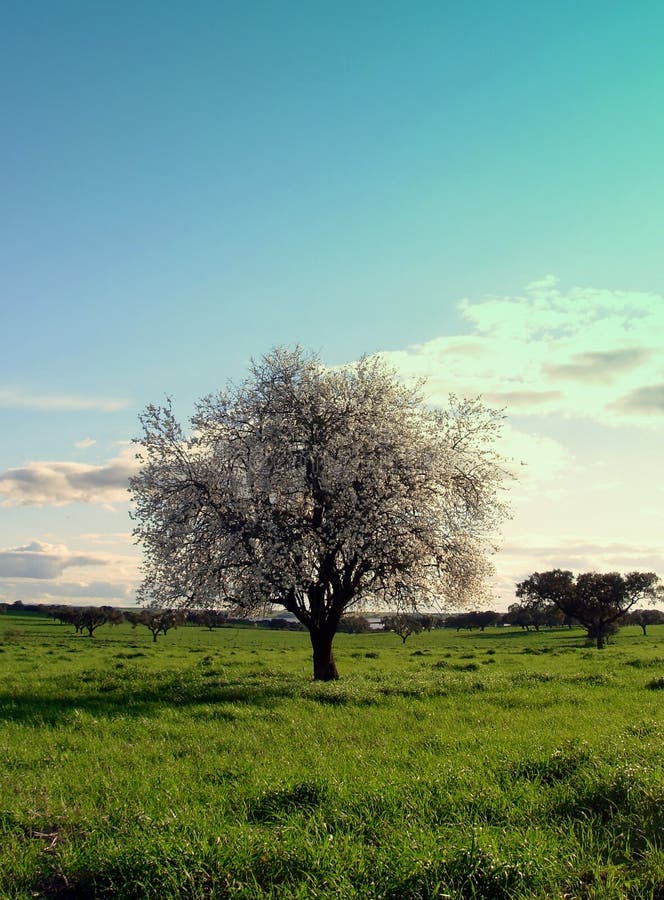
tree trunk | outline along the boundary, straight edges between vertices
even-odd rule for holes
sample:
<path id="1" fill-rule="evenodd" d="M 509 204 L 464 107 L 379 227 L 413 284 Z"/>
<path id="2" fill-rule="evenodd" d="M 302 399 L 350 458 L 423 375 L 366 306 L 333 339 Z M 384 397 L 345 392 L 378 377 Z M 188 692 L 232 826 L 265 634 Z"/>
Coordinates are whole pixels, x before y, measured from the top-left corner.
<path id="1" fill-rule="evenodd" d="M 337 680 L 339 676 L 334 659 L 332 649 L 334 634 L 330 635 L 311 630 L 310 636 L 313 652 L 313 676 L 314 680 L 320 680 L 324 681 Z"/>
<path id="2" fill-rule="evenodd" d="M 599 626 L 597 630 L 596 641 L 596 645 L 598 650 L 604 649 L 604 636 L 603 629 Z"/>

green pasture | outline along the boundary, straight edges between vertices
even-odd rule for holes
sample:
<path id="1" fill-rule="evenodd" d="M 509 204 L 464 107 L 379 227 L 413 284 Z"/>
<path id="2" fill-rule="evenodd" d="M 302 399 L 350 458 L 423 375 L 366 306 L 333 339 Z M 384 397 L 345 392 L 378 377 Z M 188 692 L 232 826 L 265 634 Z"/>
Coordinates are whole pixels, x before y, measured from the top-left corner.
<path id="1" fill-rule="evenodd" d="M 242 628 L 179 628 L 154 644 L 146 628 L 103 626 L 92 639 L 37 616 L 0 616 L 0 898 L 445 898 L 664 898 L 664 625 L 643 636 L 639 628 L 624 628 L 604 652 L 586 647 L 582 630 L 527 633 L 499 627 L 482 633 L 438 631 L 411 637 L 405 645 L 393 634 L 339 635 L 335 643 L 340 682 L 313 683 L 307 634 Z"/>

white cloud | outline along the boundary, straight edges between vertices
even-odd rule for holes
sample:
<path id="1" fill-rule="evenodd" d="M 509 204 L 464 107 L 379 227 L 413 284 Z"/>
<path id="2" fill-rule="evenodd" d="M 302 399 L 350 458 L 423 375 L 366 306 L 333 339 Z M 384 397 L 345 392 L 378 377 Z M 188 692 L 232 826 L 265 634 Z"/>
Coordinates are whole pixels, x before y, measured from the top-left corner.
<path id="1" fill-rule="evenodd" d="M 407 349 L 381 354 L 406 376 L 426 377 L 426 390 L 432 402 L 444 402 L 449 391 L 464 395 L 482 394 L 489 402 L 519 414 L 560 415 L 616 425 L 629 420 L 630 425 L 651 426 L 659 421 L 664 410 L 664 296 L 660 295 L 578 288 L 562 292 L 551 275 L 529 285 L 522 297 L 488 297 L 476 302 L 462 301 L 459 309 L 473 332 L 467 336 L 439 337 Z"/>
<path id="2" fill-rule="evenodd" d="M 652 385 L 646 385 L 635 389 L 625 396 L 621 397 L 613 403 L 611 408 L 628 415 L 649 414 L 664 415 L 664 383 Z"/>
<path id="3" fill-rule="evenodd" d="M 129 606 L 133 604 L 135 597 L 133 588 L 122 583 L 98 580 L 87 582 L 36 580 L 12 581 L 3 579 L 0 583 L 0 602 L 12 603 L 18 601 L 29 603 L 79 605 L 100 605 Z"/>
<path id="4" fill-rule="evenodd" d="M 133 449 L 127 447 L 117 456 L 102 465 L 93 465 L 67 461 L 40 461 L 30 462 L 21 467 L 8 469 L 0 473 L 0 506 L 62 506 L 73 502 L 105 505 L 128 502 L 128 478 L 139 468 Z"/>
<path id="5" fill-rule="evenodd" d="M 652 349 L 634 347 L 614 350 L 580 353 L 573 357 L 569 362 L 555 365 L 544 365 L 544 371 L 553 378 L 568 379 L 574 381 L 586 381 L 602 383 L 614 381 L 621 372 L 633 370 L 652 356 Z"/>
<path id="6" fill-rule="evenodd" d="M 536 539 L 507 543 L 502 547 L 504 555 L 533 560 L 541 560 L 548 564 L 557 559 L 557 565 L 574 569 L 621 570 L 630 567 L 637 569 L 646 567 L 657 561 L 661 567 L 664 562 L 664 549 L 653 542 L 647 544 L 616 541 L 598 542 L 589 541 L 580 536 L 576 538 L 567 536 L 558 541 L 546 542 Z"/>
<path id="7" fill-rule="evenodd" d="M 130 546 L 130 534 L 110 535 L 108 541 L 97 540 L 98 545 L 105 543 L 114 550 L 88 550 L 89 545 L 96 543 L 83 534 L 75 541 L 85 549 L 80 550 L 36 539 L 19 546 L 0 549 L 0 601 L 12 603 L 18 600 L 36 603 L 54 603 L 130 605 L 134 602 L 135 590 L 139 580 L 138 556 L 134 548 Z"/>
<path id="8" fill-rule="evenodd" d="M 122 398 L 106 398 L 81 395 L 58 394 L 38 394 L 13 388 L 0 388 L 0 407 L 11 408 L 26 408 L 47 411 L 84 411 L 95 410 L 101 412 L 115 412 L 124 409 L 129 405 L 129 400 Z"/>
<path id="9" fill-rule="evenodd" d="M 51 579 L 59 576 L 68 567 L 94 566 L 105 565 L 106 560 L 100 556 L 83 553 L 74 553 L 63 545 L 54 545 L 35 540 L 25 545 L 12 548 L 0 549 L 0 578 L 8 578 Z"/>
<path id="10" fill-rule="evenodd" d="M 81 449 L 86 449 L 93 446 L 97 443 L 94 439 L 88 437 L 78 441 L 74 442 L 74 447 Z"/>

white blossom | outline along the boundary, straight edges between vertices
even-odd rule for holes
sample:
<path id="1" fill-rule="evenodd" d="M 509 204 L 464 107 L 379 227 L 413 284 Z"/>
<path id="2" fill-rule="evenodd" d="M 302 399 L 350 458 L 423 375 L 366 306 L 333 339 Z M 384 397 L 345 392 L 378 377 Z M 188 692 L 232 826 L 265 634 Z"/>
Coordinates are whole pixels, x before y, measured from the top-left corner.
<path id="1" fill-rule="evenodd" d="M 253 365 L 245 383 L 199 401 L 187 436 L 170 408 L 150 406 L 144 414 L 140 472 L 131 481 L 136 501 L 136 534 L 146 550 L 141 598 L 158 605 L 227 606 L 249 612 L 276 603 L 293 613 L 311 632 L 315 658 L 317 638 L 331 642 L 343 611 L 369 600 L 378 606 L 416 609 L 479 599 L 489 567 L 486 559 L 497 524 L 506 511 L 499 495 L 505 472 L 492 446 L 503 418 L 476 399 L 462 400 L 452 396 L 445 410 L 430 410 L 423 404 L 420 388 L 406 388 L 382 362 L 373 358 L 333 371 L 300 350 L 277 349 Z"/>

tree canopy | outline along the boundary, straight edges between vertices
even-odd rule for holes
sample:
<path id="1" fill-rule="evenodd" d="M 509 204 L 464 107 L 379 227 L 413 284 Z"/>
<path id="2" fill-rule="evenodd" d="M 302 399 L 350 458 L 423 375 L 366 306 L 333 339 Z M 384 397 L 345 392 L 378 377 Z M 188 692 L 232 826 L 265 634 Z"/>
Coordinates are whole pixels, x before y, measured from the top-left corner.
<path id="1" fill-rule="evenodd" d="M 247 380 L 198 402 L 187 435 L 170 406 L 149 406 L 141 417 L 141 468 L 131 483 L 135 501 L 135 533 L 144 548 L 144 578 L 139 594 L 143 602 L 169 608 L 180 606 L 224 608 L 249 614 L 277 604 L 294 614 L 311 634 L 315 679 L 337 678 L 331 645 L 342 615 L 370 599 L 379 608 L 414 609 L 475 600 L 482 596 L 493 534 L 505 511 L 500 492 L 506 472 L 493 446 L 503 417 L 476 399 L 462 400 L 452 396 L 444 410 L 425 407 L 419 387 L 405 387 L 380 360 L 367 359 L 336 369 L 325 368 L 316 356 L 280 347 L 253 364 Z"/>
<path id="2" fill-rule="evenodd" d="M 649 599 L 655 600 L 662 594 L 656 573 L 633 572 L 623 576 L 617 572 L 607 573 L 582 573 L 575 577 L 571 571 L 556 569 L 542 573 L 537 572 L 518 584 L 516 594 L 528 608 L 541 610 L 547 603 L 556 605 L 565 615 L 577 620 L 587 630 L 589 637 L 595 640 L 598 649 L 602 649 L 611 630 L 640 600 Z"/>

